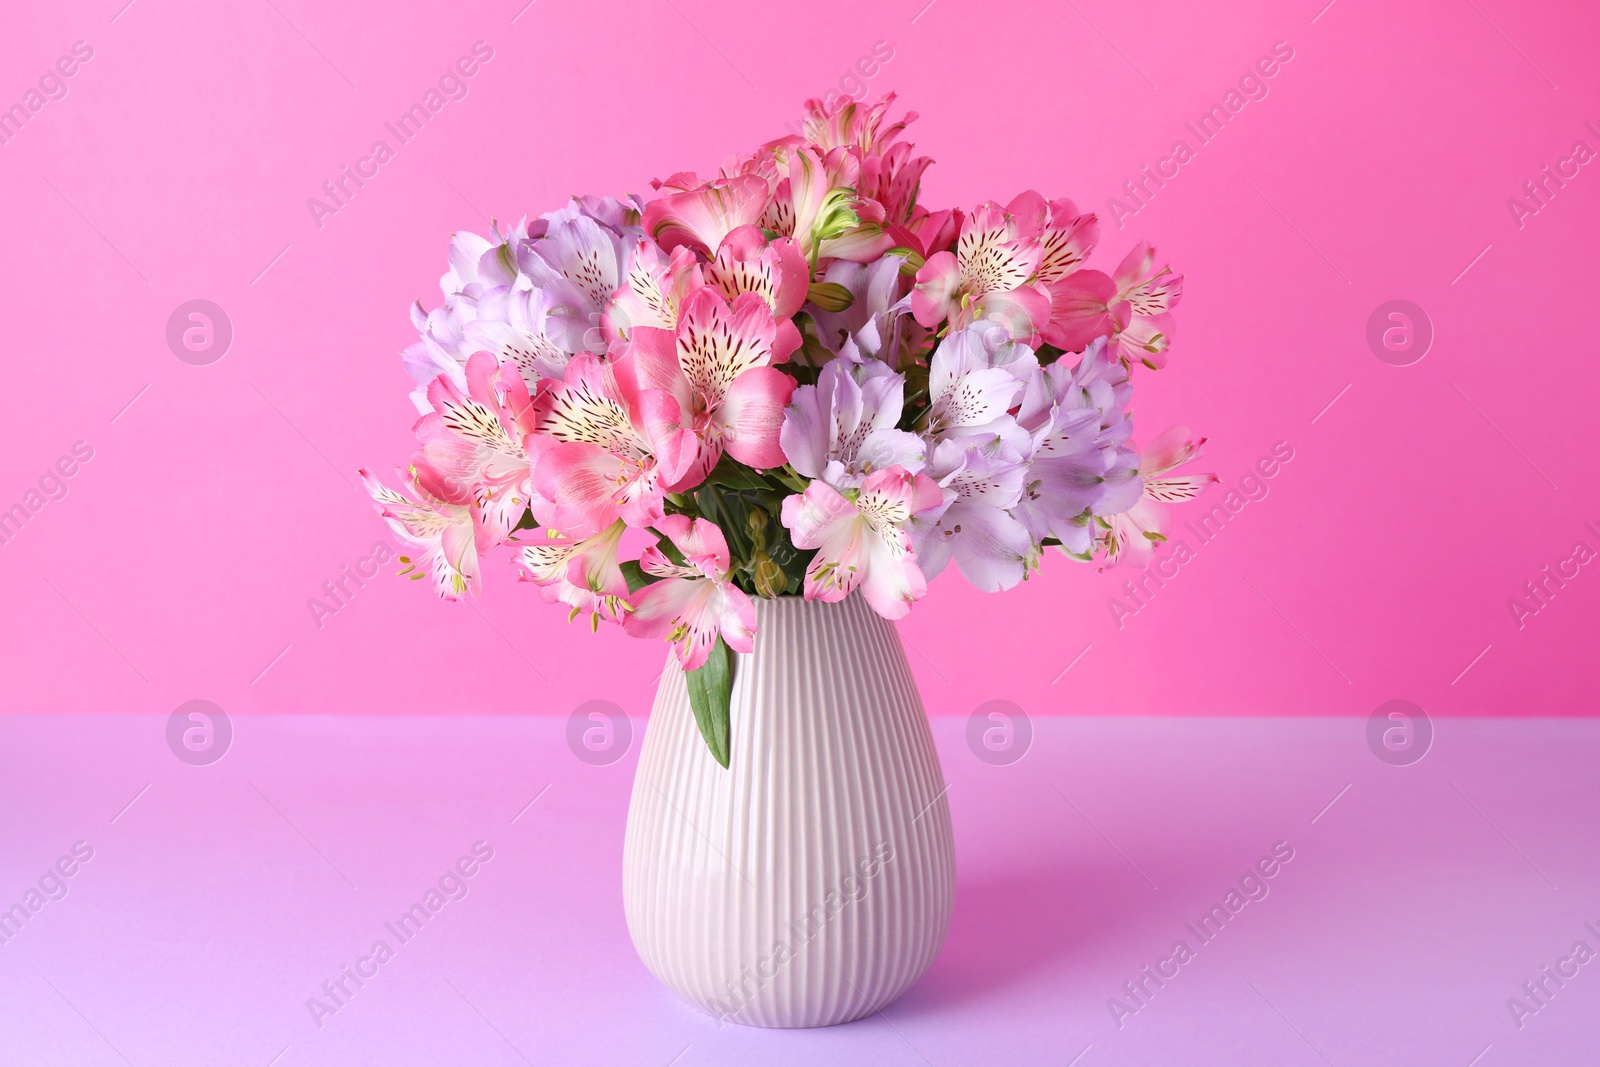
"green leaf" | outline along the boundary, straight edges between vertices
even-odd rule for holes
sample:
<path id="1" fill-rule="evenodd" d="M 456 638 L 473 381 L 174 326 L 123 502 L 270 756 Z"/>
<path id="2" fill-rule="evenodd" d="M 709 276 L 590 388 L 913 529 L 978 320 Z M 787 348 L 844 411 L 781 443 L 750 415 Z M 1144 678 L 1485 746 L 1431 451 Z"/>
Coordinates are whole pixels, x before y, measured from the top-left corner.
<path id="1" fill-rule="evenodd" d="M 786 592 L 791 595 L 798 594 L 803 588 L 805 574 L 811 561 L 816 554 L 816 550 L 802 551 L 794 546 L 787 530 L 779 523 L 771 533 L 767 550 L 770 559 L 782 569 L 787 578 Z"/>
<path id="2" fill-rule="evenodd" d="M 714 758 L 724 769 L 729 767 L 730 753 L 729 748 L 732 671 L 732 655 L 720 635 L 703 666 L 684 674 L 691 704 L 697 725 Z"/>
<path id="3" fill-rule="evenodd" d="M 730 455 L 724 454 L 707 477 L 706 482 L 723 486 L 733 489 L 745 489 L 758 490 L 771 488 L 770 482 L 756 471 L 740 463 Z"/>
<path id="4" fill-rule="evenodd" d="M 731 555 L 736 564 L 749 560 L 753 555 L 746 515 L 750 505 L 738 492 L 725 490 L 721 487 L 704 484 L 697 490 L 695 499 L 702 516 L 717 525 L 727 541 Z"/>
<path id="5" fill-rule="evenodd" d="M 637 592 L 642 588 L 661 579 L 657 576 L 644 572 L 637 560 L 621 561 L 620 568 L 627 583 L 628 589 L 630 594 Z"/>
<path id="6" fill-rule="evenodd" d="M 703 485 L 694 493 L 694 501 L 702 517 L 720 525 L 719 518 L 719 496 L 711 489 L 713 488 Z"/>

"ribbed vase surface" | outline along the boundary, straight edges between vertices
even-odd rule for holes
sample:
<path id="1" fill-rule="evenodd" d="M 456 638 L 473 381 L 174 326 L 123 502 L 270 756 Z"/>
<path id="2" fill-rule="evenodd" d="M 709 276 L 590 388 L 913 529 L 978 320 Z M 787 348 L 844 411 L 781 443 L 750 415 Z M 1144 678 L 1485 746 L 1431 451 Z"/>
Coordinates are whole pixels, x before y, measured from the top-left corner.
<path id="1" fill-rule="evenodd" d="M 928 969 L 945 939 L 953 902 L 955 871 L 951 827 L 943 777 L 921 701 L 898 635 L 858 594 L 836 603 L 757 599 L 758 630 L 753 654 L 736 656 L 731 711 L 730 768 L 717 765 L 697 729 L 681 670 L 670 654 L 644 738 L 626 827 L 623 898 L 631 937 L 648 969 L 679 995 L 726 1022 L 773 1027 L 825 1026 L 864 1017 L 896 999 Z"/>

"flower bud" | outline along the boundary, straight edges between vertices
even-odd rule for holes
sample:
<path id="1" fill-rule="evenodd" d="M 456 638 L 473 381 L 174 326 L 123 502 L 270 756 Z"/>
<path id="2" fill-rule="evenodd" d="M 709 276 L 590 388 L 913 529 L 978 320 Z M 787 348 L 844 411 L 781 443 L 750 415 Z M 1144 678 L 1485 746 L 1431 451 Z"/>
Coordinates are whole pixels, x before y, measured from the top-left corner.
<path id="1" fill-rule="evenodd" d="M 765 547 L 765 532 L 770 522 L 766 510 L 760 507 L 754 507 L 747 513 L 746 524 L 753 546 L 759 551 Z"/>
<path id="2" fill-rule="evenodd" d="M 807 298 L 809 302 L 828 312 L 842 312 L 850 307 L 854 299 L 854 294 L 847 288 L 839 283 L 829 282 L 812 282 L 809 287 Z"/>
<path id="3" fill-rule="evenodd" d="M 781 567 L 763 553 L 757 557 L 754 567 L 753 578 L 757 593 L 764 598 L 773 598 L 783 594 L 787 588 L 787 578 Z"/>

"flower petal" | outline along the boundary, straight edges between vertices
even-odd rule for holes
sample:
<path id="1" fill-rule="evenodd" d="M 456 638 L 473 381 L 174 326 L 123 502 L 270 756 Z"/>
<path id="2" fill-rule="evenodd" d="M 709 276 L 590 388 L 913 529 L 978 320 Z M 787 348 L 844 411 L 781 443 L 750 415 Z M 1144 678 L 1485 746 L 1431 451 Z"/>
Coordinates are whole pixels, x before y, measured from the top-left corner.
<path id="1" fill-rule="evenodd" d="M 948 317 L 961 281 L 960 264 L 953 252 L 941 251 L 929 257 L 916 274 L 916 282 L 911 295 L 911 305 L 913 316 L 920 325 L 932 328 Z"/>
<path id="2" fill-rule="evenodd" d="M 1177 424 L 1156 437 L 1141 451 L 1140 472 L 1148 480 L 1151 476 L 1163 474 L 1191 460 L 1197 456 L 1206 439 L 1196 437 L 1188 427 Z"/>
<path id="3" fill-rule="evenodd" d="M 765 469 L 781 466 L 787 461 L 781 442 L 781 431 L 784 424 L 784 410 L 795 387 L 794 379 L 774 368 L 762 366 L 746 370 L 733 381 L 715 415 L 716 422 L 726 433 L 726 449 L 734 458 L 751 467 Z"/>
<path id="4" fill-rule="evenodd" d="M 1109 307 L 1116 294 L 1115 283 L 1101 271 L 1080 270 L 1047 285 L 1051 305 L 1049 321 L 1040 332 L 1046 342 L 1067 352 L 1081 352 L 1097 337 L 1110 336 L 1115 325 Z"/>

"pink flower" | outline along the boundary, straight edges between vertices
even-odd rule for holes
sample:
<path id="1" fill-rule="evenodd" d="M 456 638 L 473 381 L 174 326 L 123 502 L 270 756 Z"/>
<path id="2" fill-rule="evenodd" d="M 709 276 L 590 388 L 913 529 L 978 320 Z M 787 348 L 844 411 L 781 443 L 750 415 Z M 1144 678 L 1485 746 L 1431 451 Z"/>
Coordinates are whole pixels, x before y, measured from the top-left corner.
<path id="1" fill-rule="evenodd" d="M 1044 288 L 1050 299 L 1050 317 L 1040 330 L 1043 340 L 1067 352 L 1081 352 L 1095 337 L 1109 335 L 1113 327 L 1107 305 L 1115 298 L 1115 285 L 1100 272 L 1079 270 L 1099 240 L 1098 218 L 1092 213 L 1079 213 L 1072 201 L 1061 199 L 1046 202 L 1037 192 L 1028 191 L 1015 198 L 1006 209 L 1024 221 L 1024 226 L 1038 234 L 1041 254 L 1035 281 Z"/>
<path id="2" fill-rule="evenodd" d="M 657 546 L 650 546 L 640 555 L 640 568 L 661 579 L 640 590 L 633 609 L 624 620 L 624 628 L 632 635 L 642 637 L 665 636 L 674 646 L 683 670 L 690 671 L 704 665 L 719 634 L 733 651 L 752 652 L 756 613 L 750 599 L 731 582 L 731 555 L 720 528 L 708 520 L 669 514 L 655 525 L 673 543 L 684 562 L 676 563 Z"/>
<path id="3" fill-rule="evenodd" d="M 676 247 L 668 257 L 649 239 L 640 239 L 636 243 L 628 259 L 621 286 L 616 290 L 604 314 L 604 328 L 607 339 L 626 339 L 633 328 L 640 325 L 675 330 L 682 303 L 688 295 L 705 284 L 700 267 L 691 249 L 685 246 Z"/>
<path id="4" fill-rule="evenodd" d="M 932 213 L 918 205 L 911 212 L 909 219 L 901 232 L 914 239 L 908 245 L 917 249 L 926 259 L 942 251 L 947 251 L 954 245 L 964 220 L 963 213 L 955 209 L 945 209 Z"/>
<path id="5" fill-rule="evenodd" d="M 464 592 L 477 593 L 479 582 L 479 559 L 473 511 L 466 499 L 451 500 L 440 494 L 446 490 L 414 467 L 407 476 L 414 499 L 381 484 L 365 469 L 358 472 L 381 515 L 399 540 L 413 547 L 415 556 L 403 555 L 399 558 L 408 566 L 401 572 L 416 580 L 430 575 L 435 592 L 446 600 L 458 600 Z"/>
<path id="6" fill-rule="evenodd" d="M 722 241 L 715 258 L 706 269 L 706 280 L 731 302 L 743 293 L 754 293 L 762 297 L 772 312 L 777 328 L 772 348 L 774 360 L 783 360 L 801 345 L 801 337 L 792 319 L 806 301 L 810 272 L 799 246 L 792 238 L 782 237 L 769 242 L 756 226 L 744 226 L 733 231 Z"/>
<path id="7" fill-rule="evenodd" d="M 534 460 L 533 483 L 537 491 L 531 504 L 538 521 L 580 538 L 593 534 L 621 520 L 631 527 L 649 526 L 664 514 L 659 466 L 640 417 L 637 399 L 629 397 L 617 374 L 617 367 L 590 355 L 578 355 L 569 363 L 563 380 L 541 382 L 534 432 L 526 441 Z"/>
<path id="8" fill-rule="evenodd" d="M 1158 436 L 1141 454 L 1137 471 L 1144 484 L 1141 496 L 1128 510 L 1109 516 L 1110 530 L 1102 538 L 1108 564 L 1114 564 L 1127 555 L 1137 560 L 1149 559 L 1156 541 L 1165 541 L 1164 532 L 1168 525 L 1167 504 L 1190 500 L 1197 496 L 1209 485 L 1218 481 L 1216 474 L 1170 476 L 1170 472 L 1198 457 L 1205 438 L 1195 438 L 1187 427 L 1175 426 Z"/>
<path id="9" fill-rule="evenodd" d="M 1042 249 L 1037 235 L 1025 227 L 1025 221 L 991 203 L 984 203 L 963 221 L 955 252 L 943 251 L 930 256 L 917 274 L 911 300 L 912 314 L 921 325 L 931 327 L 948 318 L 951 329 L 959 329 L 982 317 L 1002 321 L 1014 338 L 1035 344 L 1039 329 L 1050 320 L 1050 300 L 1033 281 L 1040 264 Z"/>
<path id="10" fill-rule="evenodd" d="M 1096 270 L 1080 270 L 1059 279 L 1047 288 L 1051 304 L 1049 321 L 1042 331 L 1043 340 L 1067 352 L 1083 352 L 1096 338 L 1109 337 L 1119 328 L 1112 309 L 1116 296 L 1116 285 L 1106 274 Z"/>
<path id="11" fill-rule="evenodd" d="M 926 591 L 926 580 L 918 565 L 907 526 L 914 515 L 943 505 L 942 489 L 924 474 L 910 474 L 898 466 L 875 471 L 864 479 L 859 490 L 847 496 L 822 481 L 812 481 L 804 493 L 785 498 L 781 518 L 797 548 L 818 550 L 805 575 L 804 596 L 829 602 L 842 600 L 858 587 L 874 610 L 887 619 L 900 619 Z"/>
<path id="12" fill-rule="evenodd" d="M 896 98 L 892 91 L 870 106 L 863 106 L 848 96 L 840 97 L 830 106 L 815 98 L 806 102 L 807 117 L 803 128 L 806 141 L 824 155 L 840 147 L 851 148 L 860 155 L 859 178 L 854 184 L 858 194 L 881 205 L 887 219 L 894 223 L 906 223 L 913 209 L 922 174 L 933 161 L 928 157 L 911 157 L 913 146 L 908 142 L 897 142 L 897 138 L 918 115 L 909 111 L 897 123 L 885 124 L 886 114 Z"/>
<path id="13" fill-rule="evenodd" d="M 637 327 L 628 350 L 616 364 L 620 383 L 634 392 L 668 491 L 679 492 L 700 484 L 725 451 L 738 461 L 756 469 L 774 468 L 786 462 L 779 441 L 784 409 L 795 386 L 794 379 L 770 365 L 780 361 L 773 349 L 778 327 L 765 300 L 757 293 L 742 293 L 730 306 L 709 286 L 697 291 L 686 301 L 676 331 Z"/>
<path id="14" fill-rule="evenodd" d="M 427 397 L 433 410 L 419 419 L 414 429 L 421 446 L 417 466 L 427 480 L 441 487 L 438 495 L 452 500 L 469 501 L 479 526 L 478 548 L 485 549 L 505 542 L 527 511 L 531 497 L 529 460 L 522 441 L 534 424 L 532 403 L 524 379 L 513 364 L 503 363 L 484 351 L 471 356 L 464 370 L 468 388 L 464 394 L 448 376 L 440 375 L 428 386 Z"/>
<path id="15" fill-rule="evenodd" d="M 545 541 L 527 544 L 516 557 L 523 571 L 522 579 L 539 585 L 542 599 L 549 603 L 561 602 L 571 606 L 569 621 L 581 613 L 591 613 L 593 626 L 597 626 L 601 618 L 620 619 L 625 612 L 628 589 L 617 555 L 619 543 L 625 529 L 624 524 L 619 521 L 594 535 L 582 540 L 550 536 Z"/>
<path id="16" fill-rule="evenodd" d="M 843 146 L 855 147 L 865 156 L 881 155 L 918 116 L 915 112 L 907 112 L 900 121 L 887 125 L 883 124 L 886 114 L 896 98 L 896 93 L 890 92 L 871 105 L 864 107 L 851 96 L 839 96 L 830 104 L 818 98 L 807 99 L 803 105 L 806 113 L 802 128 L 806 142 L 824 153 Z"/>
<path id="17" fill-rule="evenodd" d="M 710 256 L 728 234 L 739 227 L 759 223 L 767 204 L 770 187 L 765 179 L 754 173 L 715 180 L 658 198 L 646 205 L 642 218 L 643 229 L 666 252 L 684 246 Z M 680 175 L 668 182 L 684 178 L 693 181 L 693 175 Z"/>
<path id="18" fill-rule="evenodd" d="M 859 150 L 842 146 L 825 152 L 787 140 L 772 143 L 744 165 L 749 171 L 765 175 L 769 183 L 769 199 L 758 223 L 762 229 L 795 239 L 810 264 L 834 258 L 863 262 L 873 261 L 895 245 L 895 239 L 884 230 L 885 212 L 880 204 L 857 194 L 861 162 Z"/>
<path id="19" fill-rule="evenodd" d="M 1110 337 L 1114 353 L 1127 364 L 1137 360 L 1154 369 L 1164 365 L 1173 330 L 1173 318 L 1169 313 L 1182 296 L 1182 276 L 1173 274 L 1169 266 L 1153 269 L 1154 249 L 1143 241 L 1126 256 L 1112 276 L 1093 270 L 1076 270 L 1047 285 L 1052 307 L 1044 339 L 1065 351 L 1081 351 L 1096 337 Z"/>
<path id="20" fill-rule="evenodd" d="M 1182 276 L 1173 274 L 1169 265 L 1153 269 L 1155 251 L 1148 242 L 1141 242 L 1124 259 L 1111 278 L 1117 290 L 1113 310 L 1120 327 L 1112 336 L 1122 358 L 1128 361 L 1137 359 L 1153 369 L 1165 364 L 1167 350 L 1172 339 L 1173 321 L 1169 312 L 1180 300 L 1182 293 Z"/>

